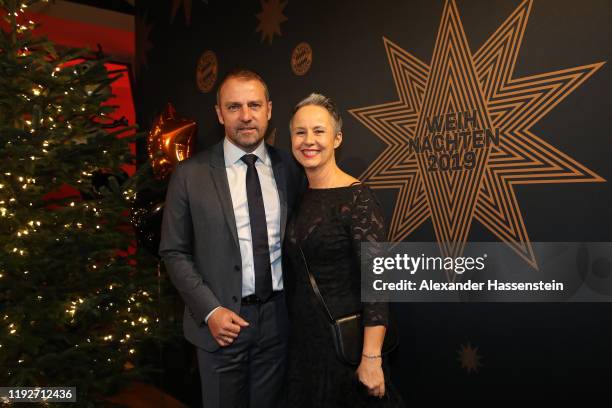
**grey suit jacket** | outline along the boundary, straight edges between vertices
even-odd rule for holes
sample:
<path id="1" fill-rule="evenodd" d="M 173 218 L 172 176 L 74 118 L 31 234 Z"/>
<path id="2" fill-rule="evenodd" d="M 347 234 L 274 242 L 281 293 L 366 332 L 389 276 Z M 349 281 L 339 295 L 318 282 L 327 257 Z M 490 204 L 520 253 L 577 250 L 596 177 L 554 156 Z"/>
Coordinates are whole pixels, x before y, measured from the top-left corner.
<path id="1" fill-rule="evenodd" d="M 242 264 L 232 203 L 224 160 L 222 141 L 210 148 L 178 164 L 172 175 L 166 196 L 159 253 L 172 281 L 185 303 L 185 310 L 183 318 L 183 329 L 186 339 L 198 347 L 213 352 L 219 347 L 203 320 L 216 306 L 222 306 L 240 314 L 242 286 Z M 286 223 L 297 196 L 305 185 L 305 178 L 302 170 L 289 153 L 267 146 L 279 195 L 281 211 L 281 240 L 284 239 Z"/>

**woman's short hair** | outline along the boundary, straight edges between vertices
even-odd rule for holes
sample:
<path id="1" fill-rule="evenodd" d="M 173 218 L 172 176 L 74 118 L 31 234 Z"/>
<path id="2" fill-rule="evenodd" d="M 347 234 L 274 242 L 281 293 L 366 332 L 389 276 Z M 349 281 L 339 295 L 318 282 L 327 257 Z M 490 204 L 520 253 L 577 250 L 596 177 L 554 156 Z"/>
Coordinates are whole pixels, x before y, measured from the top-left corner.
<path id="1" fill-rule="evenodd" d="M 330 98 L 318 93 L 311 93 L 311 94 L 296 104 L 293 110 L 291 119 L 289 124 L 290 132 L 291 129 L 293 117 L 297 111 L 301 108 L 305 106 L 318 106 L 326 109 L 331 116 L 334 122 L 335 130 L 336 134 L 342 131 L 342 119 L 333 100 Z"/>

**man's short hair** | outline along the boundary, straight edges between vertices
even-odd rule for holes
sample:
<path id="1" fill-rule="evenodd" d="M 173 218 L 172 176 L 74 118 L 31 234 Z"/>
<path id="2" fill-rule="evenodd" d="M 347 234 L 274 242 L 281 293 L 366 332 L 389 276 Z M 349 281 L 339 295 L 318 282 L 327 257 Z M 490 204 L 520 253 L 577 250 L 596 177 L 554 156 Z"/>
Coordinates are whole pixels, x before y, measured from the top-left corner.
<path id="1" fill-rule="evenodd" d="M 254 71 L 249 69 L 243 68 L 236 68 L 229 71 L 222 80 L 219 84 L 216 95 L 217 101 L 218 106 L 220 102 L 220 91 L 223 85 L 230 79 L 235 78 L 243 80 L 255 80 L 260 82 L 264 88 L 265 93 L 266 101 L 270 100 L 269 90 L 267 85 L 260 75 Z"/>
<path id="2" fill-rule="evenodd" d="M 330 98 L 318 93 L 311 93 L 311 94 L 296 104 L 293 110 L 291 118 L 289 124 L 290 131 L 291 131 L 292 121 L 295 114 L 299 109 L 305 106 L 318 106 L 324 108 L 331 116 L 333 120 L 336 134 L 342 131 L 342 119 L 336 106 L 335 102 Z"/>

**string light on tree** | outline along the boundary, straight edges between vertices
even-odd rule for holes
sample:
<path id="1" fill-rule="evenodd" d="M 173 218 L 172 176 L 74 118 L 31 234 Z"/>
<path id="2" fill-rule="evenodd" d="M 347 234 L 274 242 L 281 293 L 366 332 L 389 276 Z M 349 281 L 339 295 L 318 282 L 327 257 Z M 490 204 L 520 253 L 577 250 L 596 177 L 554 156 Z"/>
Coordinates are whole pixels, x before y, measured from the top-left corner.
<path id="1" fill-rule="evenodd" d="M 0 385 L 34 386 L 55 383 L 76 385 L 81 401 L 91 401 L 97 396 L 110 392 L 108 386 L 124 376 L 123 365 L 129 360 L 134 373 L 142 369 L 133 344 L 141 344 L 158 335 L 147 323 L 157 318 L 157 304 L 146 301 L 131 309 L 128 299 L 136 293 L 157 293 L 156 260 L 127 250 L 135 239 L 127 217 L 132 204 L 126 199 L 136 194 L 135 182 L 130 187 L 87 199 L 85 192 L 92 188 L 92 175 L 102 169 L 119 174 L 122 165 L 133 161 L 127 140 L 110 135 L 103 126 L 113 119 L 113 107 L 105 103 L 111 94 L 109 74 L 102 60 L 95 59 L 89 50 L 59 49 L 49 40 L 35 37 L 36 24 L 27 13 L 36 0 L 18 2 L 0 2 L 0 12 L 6 22 L 0 34 L 1 88 L 13 90 L 0 94 L 2 131 L 0 145 L 2 156 L 9 159 L 0 161 L 0 242 L 7 256 L 0 258 L 0 291 L 3 295 L 0 334 L 3 361 L 13 362 L 10 370 L 0 370 Z M 128 327 L 140 318 L 138 326 L 143 329 L 126 334 Z M 107 345 L 120 343 L 120 339 L 131 344 L 117 348 Z"/>

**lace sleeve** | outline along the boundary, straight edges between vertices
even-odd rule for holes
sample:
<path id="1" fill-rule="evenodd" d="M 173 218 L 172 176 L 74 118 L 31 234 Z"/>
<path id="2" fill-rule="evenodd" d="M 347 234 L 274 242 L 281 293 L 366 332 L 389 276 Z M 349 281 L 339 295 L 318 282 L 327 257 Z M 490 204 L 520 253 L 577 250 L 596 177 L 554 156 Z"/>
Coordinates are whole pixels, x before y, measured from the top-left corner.
<path id="1" fill-rule="evenodd" d="M 361 186 L 355 193 L 353 205 L 350 211 L 350 218 L 349 223 L 351 227 L 352 246 L 356 264 L 360 267 L 363 262 L 371 264 L 370 260 L 375 257 L 381 252 L 380 246 L 375 243 L 386 241 L 386 230 L 380 205 L 373 193 L 367 186 Z M 365 326 L 372 326 L 383 325 L 387 326 L 388 322 L 388 304 L 385 302 L 365 302 L 363 305 L 363 321 Z M 373 245 L 369 245 L 366 253 L 362 253 L 361 248 L 361 242 L 374 243 Z M 359 268 L 356 272 L 361 282 L 361 272 Z"/>

